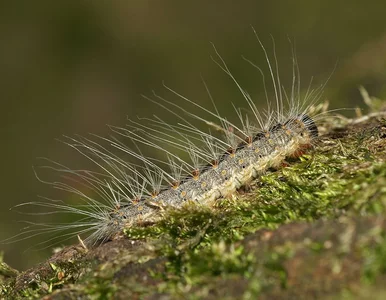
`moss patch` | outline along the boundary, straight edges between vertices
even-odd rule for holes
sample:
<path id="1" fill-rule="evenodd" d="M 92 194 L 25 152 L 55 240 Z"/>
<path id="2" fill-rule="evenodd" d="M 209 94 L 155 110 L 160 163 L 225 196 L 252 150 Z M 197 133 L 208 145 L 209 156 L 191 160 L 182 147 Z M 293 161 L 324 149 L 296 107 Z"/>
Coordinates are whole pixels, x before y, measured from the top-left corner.
<path id="1" fill-rule="evenodd" d="M 314 148 L 298 159 L 288 162 L 289 166 L 276 171 L 270 171 L 232 199 L 220 199 L 213 208 L 189 205 L 181 209 L 169 209 L 162 220 L 154 224 L 126 229 L 124 237 L 87 250 L 79 246 L 69 247 L 35 268 L 22 273 L 10 272 L 0 278 L 2 283 L 1 296 L 12 298 L 38 298 L 49 293 L 53 300 L 71 297 L 109 299 L 147 298 L 156 300 L 162 295 L 177 299 L 183 296 L 193 299 L 234 299 L 269 298 L 276 297 L 285 298 L 292 297 L 308 299 L 317 296 L 340 296 L 351 297 L 359 287 L 373 287 L 386 274 L 386 221 L 384 217 L 386 201 L 386 120 L 373 117 L 357 123 L 353 122 L 332 130 L 317 141 Z"/>

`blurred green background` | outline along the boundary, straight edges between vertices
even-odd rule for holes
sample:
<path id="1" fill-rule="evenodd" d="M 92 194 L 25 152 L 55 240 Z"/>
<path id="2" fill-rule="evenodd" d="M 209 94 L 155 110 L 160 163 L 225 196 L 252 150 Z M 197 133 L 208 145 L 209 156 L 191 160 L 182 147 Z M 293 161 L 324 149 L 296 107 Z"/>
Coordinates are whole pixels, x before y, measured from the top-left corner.
<path id="1" fill-rule="evenodd" d="M 162 86 L 162 80 L 187 97 L 204 105 L 208 98 L 200 76 L 204 77 L 224 116 L 230 111 L 229 100 L 239 106 L 246 106 L 240 94 L 227 77 L 211 60 L 213 42 L 238 80 L 259 103 L 265 104 L 260 74 L 241 58 L 242 54 L 265 69 L 264 57 L 250 27 L 253 26 L 267 47 L 268 52 L 272 53 L 271 34 L 275 40 L 282 78 L 285 84 L 291 84 L 291 47 L 287 38 L 295 39 L 303 85 L 307 89 L 309 78 L 315 75 L 315 83 L 322 83 L 329 77 L 337 60 L 338 65 L 327 86 L 323 98 L 330 100 L 332 108 L 363 106 L 357 85 L 364 85 L 372 95 L 386 98 L 386 2 L 382 1 L 229 1 L 90 1 L 58 0 L 54 1 L 0 1 L 0 66 L 1 132 L 1 179 L 0 240 L 16 234 L 24 226 L 19 221 L 26 217 L 8 209 L 21 202 L 36 201 L 38 195 L 60 198 L 60 194 L 36 180 L 32 167 L 40 164 L 36 157 L 47 157 L 77 169 L 85 159 L 55 139 L 65 135 L 95 133 L 101 135 L 109 135 L 106 123 L 124 127 L 127 117 L 150 116 L 160 110 L 141 98 L 141 94 L 151 95 L 152 90 L 167 98 L 168 94 Z M 7 245 L 0 245 L 0 250 L 5 253 L 5 261 L 15 267 L 24 269 L 48 256 L 52 249 L 24 251 L 44 237 Z"/>

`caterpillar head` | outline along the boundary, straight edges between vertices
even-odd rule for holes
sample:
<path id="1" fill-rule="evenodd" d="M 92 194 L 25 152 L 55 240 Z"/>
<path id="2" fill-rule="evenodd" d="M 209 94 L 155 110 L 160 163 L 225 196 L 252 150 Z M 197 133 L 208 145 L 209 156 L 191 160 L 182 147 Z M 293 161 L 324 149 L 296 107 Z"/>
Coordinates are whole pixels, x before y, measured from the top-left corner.
<path id="1" fill-rule="evenodd" d="M 285 124 L 288 128 L 296 134 L 297 142 L 301 145 L 299 146 L 306 145 L 310 145 L 314 139 L 318 137 L 318 129 L 313 119 L 306 114 L 300 114 L 295 118 L 288 120 Z"/>
<path id="2" fill-rule="evenodd" d="M 318 129 L 313 119 L 306 114 L 302 114 L 298 116 L 298 120 L 302 123 L 307 131 L 309 136 L 313 139 L 317 138 L 319 133 L 318 130 Z"/>

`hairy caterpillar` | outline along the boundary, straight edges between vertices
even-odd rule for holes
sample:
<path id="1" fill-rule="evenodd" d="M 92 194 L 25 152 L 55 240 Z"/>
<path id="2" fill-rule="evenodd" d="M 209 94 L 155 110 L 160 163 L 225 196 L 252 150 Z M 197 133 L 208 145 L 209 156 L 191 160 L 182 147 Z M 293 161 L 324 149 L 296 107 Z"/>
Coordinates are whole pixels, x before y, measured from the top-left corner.
<path id="1" fill-rule="evenodd" d="M 46 242 L 60 240 L 68 236 L 81 235 L 85 242 L 90 245 L 110 239 L 128 226 L 133 226 L 149 221 L 154 221 L 161 217 L 161 212 L 168 207 L 179 207 L 192 202 L 210 206 L 219 198 L 231 196 L 237 190 L 270 168 L 279 167 L 287 157 L 294 156 L 313 143 L 318 134 L 316 123 L 321 115 L 309 116 L 309 108 L 319 100 L 323 91 L 324 84 L 315 89 L 310 89 L 301 97 L 298 64 L 293 52 L 293 80 L 291 90 L 286 92 L 281 83 L 276 56 L 272 62 L 265 48 L 256 35 L 258 41 L 264 52 L 270 75 L 275 100 L 272 105 L 266 90 L 267 111 L 259 112 L 255 103 L 247 92 L 240 86 L 215 48 L 216 57 L 215 62 L 233 81 L 246 102 L 249 113 L 244 116 L 241 109 L 235 108 L 236 114 L 239 120 L 238 125 L 221 116 L 208 90 L 209 99 L 213 106 L 213 111 L 198 105 L 165 85 L 167 90 L 181 99 L 181 102 L 198 108 L 202 114 L 193 114 L 180 105 L 155 94 L 153 98 L 145 97 L 149 101 L 172 114 L 178 121 L 174 124 L 170 124 L 157 117 L 130 122 L 127 128 L 111 127 L 115 134 L 128 138 L 132 143 L 132 148 L 115 138 L 67 138 L 66 143 L 93 162 L 100 170 L 100 172 L 70 169 L 56 163 L 51 164 L 51 168 L 70 176 L 77 183 L 51 182 L 54 187 L 77 195 L 80 203 L 72 205 L 64 202 L 46 200 L 37 202 L 24 203 L 18 206 L 32 205 L 51 209 L 50 214 L 72 213 L 79 218 L 73 223 L 31 224 L 35 226 L 10 239 L 12 241 L 44 233 L 53 233 L 54 237 Z M 140 145 L 150 147 L 164 154 L 164 159 L 146 156 L 140 149 Z M 208 130 L 204 131 L 194 124 L 194 120 L 208 124 Z M 263 73 L 253 62 L 244 59 L 261 72 L 265 81 Z M 135 162 L 123 159 L 124 155 L 131 157 Z M 185 154 L 189 159 L 182 158 Z"/>

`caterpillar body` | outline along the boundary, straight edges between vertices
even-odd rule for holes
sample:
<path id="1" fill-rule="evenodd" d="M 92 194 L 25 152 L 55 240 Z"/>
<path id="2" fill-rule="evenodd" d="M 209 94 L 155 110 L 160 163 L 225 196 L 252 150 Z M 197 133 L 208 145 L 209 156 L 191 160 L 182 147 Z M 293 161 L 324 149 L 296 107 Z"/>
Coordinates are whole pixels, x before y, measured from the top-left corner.
<path id="1" fill-rule="evenodd" d="M 191 175 L 180 181 L 174 181 L 171 186 L 159 191 L 153 191 L 150 198 L 143 197 L 132 200 L 129 204 L 120 207 L 118 211 L 110 215 L 110 222 L 106 222 L 104 233 L 112 230 L 111 235 L 128 225 L 145 220 L 151 220 L 155 218 L 158 210 L 165 206 L 179 207 L 188 202 L 195 202 L 205 205 L 212 205 L 217 198 L 230 196 L 238 189 L 245 185 L 271 167 L 276 168 L 283 162 L 286 157 L 293 156 L 301 149 L 310 145 L 318 133 L 317 127 L 312 119 L 306 115 L 299 115 L 296 117 L 288 120 L 283 124 L 278 123 L 270 128 L 265 132 L 260 132 L 250 137 L 236 147 L 228 149 L 219 159 L 202 168 L 193 170 Z"/>
<path id="2" fill-rule="evenodd" d="M 89 235 L 83 238 L 86 244 L 91 245 L 110 239 L 127 227 L 138 225 L 144 222 L 158 220 L 162 215 L 162 211 L 168 207 L 181 207 L 188 203 L 211 206 L 218 199 L 231 196 L 240 188 L 246 185 L 269 169 L 279 167 L 287 157 L 297 156 L 302 150 L 310 146 L 318 135 L 317 122 L 323 114 L 311 116 L 310 109 L 321 97 L 325 83 L 314 89 L 309 88 L 303 97 L 300 92 L 300 80 L 297 59 L 292 51 L 293 77 L 291 89 L 288 94 L 282 86 L 275 52 L 273 63 L 260 39 L 255 35 L 264 53 L 270 74 L 269 78 L 275 97 L 274 105 L 269 101 L 264 74 L 257 65 L 244 58 L 248 62 L 260 72 L 263 79 L 268 109 L 262 113 L 258 111 L 257 106 L 250 96 L 240 85 L 233 76 L 227 65 L 214 47 L 216 57 L 214 61 L 233 81 L 247 104 L 249 113 L 244 116 L 241 109 L 235 108 L 239 121 L 236 125 L 220 115 L 209 91 L 204 83 L 214 110 L 209 110 L 188 99 L 165 85 L 166 89 L 171 92 L 185 103 L 192 105 L 200 110 L 202 114 L 193 114 L 181 106 L 154 94 L 154 98 L 145 97 L 154 104 L 169 112 L 179 121 L 175 124 L 171 124 L 156 116 L 145 124 L 141 121 L 131 121 L 128 128 L 111 127 L 113 132 L 130 140 L 134 147 L 129 147 L 116 138 L 67 138 L 66 143 L 93 162 L 101 171 L 74 170 L 54 162 L 49 168 L 59 171 L 66 177 L 70 177 L 76 184 L 66 182 L 50 182 L 54 187 L 75 194 L 79 199 L 79 204 L 71 205 L 63 201 L 48 200 L 24 203 L 18 206 L 37 206 L 50 209 L 46 214 L 60 214 L 67 213 L 76 215 L 78 220 L 71 223 L 32 223 L 33 227 L 8 240 L 13 241 L 44 233 L 55 233 L 53 237 L 43 243 L 50 242 L 77 235 Z M 154 149 L 163 153 L 164 159 L 146 156 L 140 149 L 140 144 Z M 193 120 L 202 122 L 210 127 L 206 132 L 193 124 Z M 135 162 L 125 160 L 123 156 L 130 156 Z M 103 141 L 109 146 L 102 146 Z M 182 158 L 185 154 L 189 159 Z"/>

